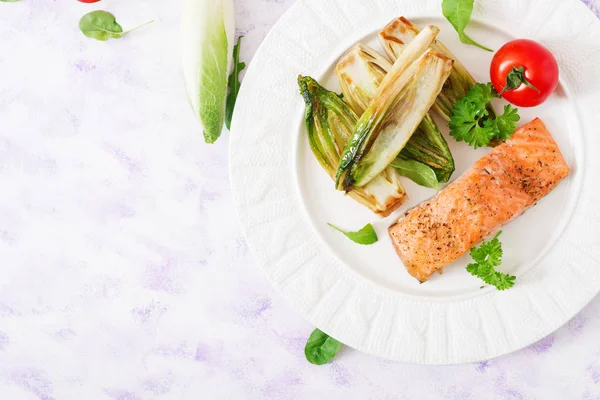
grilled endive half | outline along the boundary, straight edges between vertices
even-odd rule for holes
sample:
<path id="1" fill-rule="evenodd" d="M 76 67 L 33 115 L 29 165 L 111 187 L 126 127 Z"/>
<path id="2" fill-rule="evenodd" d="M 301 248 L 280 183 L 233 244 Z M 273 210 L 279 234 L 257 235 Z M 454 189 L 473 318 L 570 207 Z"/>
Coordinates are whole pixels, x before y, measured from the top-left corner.
<path id="1" fill-rule="evenodd" d="M 441 92 L 432 108 L 443 118 L 449 121 L 452 115 L 452 108 L 455 102 L 463 98 L 476 81 L 467 70 L 446 47 L 440 41 L 436 41 L 432 46 L 434 50 L 454 60 L 454 67 Z M 388 57 L 393 61 L 397 59 L 405 49 L 418 35 L 420 31 L 419 28 L 404 17 L 400 17 L 390 23 L 379 33 L 378 38 L 380 43 Z"/>
<path id="2" fill-rule="evenodd" d="M 351 136 L 358 119 L 357 115 L 352 110 L 336 93 L 327 90 L 319 85 L 317 81 L 309 77 L 299 76 L 298 81 L 300 92 L 306 104 L 305 121 L 310 148 L 320 164 L 332 178 L 335 178 L 336 170 L 341 158 L 342 152 Z M 400 182 L 400 174 L 392 167 L 388 167 L 375 177 L 366 185 L 349 191 L 347 194 L 379 215 L 386 216 L 403 203 L 406 198 L 406 193 Z"/>
<path id="3" fill-rule="evenodd" d="M 440 30 L 433 26 L 428 26 L 408 45 L 382 80 L 369 106 L 361 116 L 343 153 L 336 176 L 336 188 L 347 191 L 352 188 L 364 186 L 389 165 L 405 146 L 433 104 L 452 69 L 453 60 L 429 48 Z"/>
<path id="4" fill-rule="evenodd" d="M 341 58 L 335 69 L 345 100 L 358 115 L 362 115 L 369 105 L 384 77 L 393 66 L 388 59 L 370 47 L 362 44 L 357 44 Z M 439 182 L 447 182 L 455 169 L 454 160 L 446 142 L 439 129 L 432 117 L 430 112 L 425 117 L 406 145 L 401 151 L 401 155 L 413 160 L 426 164 L 433 169 Z"/>

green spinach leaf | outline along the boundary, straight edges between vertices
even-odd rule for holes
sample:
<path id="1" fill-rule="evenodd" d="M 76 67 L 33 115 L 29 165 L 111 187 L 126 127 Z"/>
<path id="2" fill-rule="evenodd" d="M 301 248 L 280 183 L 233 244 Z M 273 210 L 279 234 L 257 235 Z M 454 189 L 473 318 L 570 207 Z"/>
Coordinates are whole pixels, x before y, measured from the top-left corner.
<path id="1" fill-rule="evenodd" d="M 305 346 L 305 357 L 311 364 L 322 365 L 331 361 L 342 347 L 342 343 L 318 329 L 315 329 L 310 336 Z"/>
<path id="2" fill-rule="evenodd" d="M 437 189 L 438 187 L 438 181 L 434 170 L 429 166 L 423 163 L 400 156 L 398 156 L 390 165 L 398 171 L 400 175 L 407 177 L 419 185 L 426 187 Z"/>
<path id="3" fill-rule="evenodd" d="M 82 33 L 87 37 L 102 41 L 106 41 L 112 38 L 118 39 L 131 32 L 153 22 L 151 21 L 128 31 L 124 32 L 121 26 L 112 14 L 106 11 L 96 10 L 84 15 L 80 20 L 79 27 Z"/>
<path id="4" fill-rule="evenodd" d="M 229 91 L 226 100 L 226 109 L 225 120 L 227 129 L 230 129 L 232 117 L 236 101 L 240 88 L 239 74 L 246 66 L 245 62 L 239 62 L 240 47 L 242 36 L 240 36 L 233 50 L 233 69 L 228 78 L 228 87 Z"/>
<path id="5" fill-rule="evenodd" d="M 374 243 L 378 241 L 377 235 L 373 228 L 371 224 L 368 224 L 358 231 L 354 232 L 348 232 L 341 229 L 329 223 L 327 224 L 333 228 L 342 233 L 354 242 L 363 245 L 369 245 Z"/>
<path id="6" fill-rule="evenodd" d="M 474 0 L 442 0 L 442 12 L 444 16 L 452 25 L 457 32 L 462 43 L 476 46 L 482 49 L 492 52 L 492 50 L 476 42 L 472 39 L 464 32 L 471 18 L 473 8 Z"/>

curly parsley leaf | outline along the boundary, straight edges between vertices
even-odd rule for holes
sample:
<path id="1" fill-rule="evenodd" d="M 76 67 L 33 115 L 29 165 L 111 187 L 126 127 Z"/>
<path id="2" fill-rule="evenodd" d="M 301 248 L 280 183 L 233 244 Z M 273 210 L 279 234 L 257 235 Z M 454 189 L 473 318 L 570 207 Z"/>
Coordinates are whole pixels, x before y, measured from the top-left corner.
<path id="1" fill-rule="evenodd" d="M 490 101 L 498 96 L 491 83 L 485 84 L 480 83 L 473 86 L 464 98 L 455 103 L 452 110 L 452 116 L 449 123 L 450 131 L 450 135 L 458 141 L 464 141 L 475 148 L 488 146 L 492 140 L 497 139 L 504 141 L 508 139 L 513 133 L 520 118 L 517 109 L 509 105 L 505 106 L 503 115 L 494 117 L 490 115 L 489 109 L 491 106 Z"/>
<path id="2" fill-rule="evenodd" d="M 503 141 L 508 140 L 514 131 L 515 131 L 517 123 L 520 119 L 517 109 L 508 104 L 504 108 L 504 113 L 501 115 L 496 117 L 495 122 L 498 129 L 497 137 Z"/>
<path id="3" fill-rule="evenodd" d="M 499 290 L 504 290 L 510 288 L 514 285 L 516 277 L 511 275 L 505 274 L 495 270 L 495 267 L 500 266 L 503 252 L 501 243 L 498 238 L 501 233 L 500 231 L 492 240 L 483 243 L 478 247 L 472 249 L 470 254 L 475 262 L 468 265 L 466 270 L 471 274 L 478 277 L 486 283 L 495 287 Z"/>
<path id="4" fill-rule="evenodd" d="M 481 104 L 485 107 L 490 101 L 498 96 L 493 87 L 491 83 L 483 84 L 480 83 L 473 86 L 467 94 L 466 98 L 470 101 L 479 104 Z"/>
<path id="5" fill-rule="evenodd" d="M 495 137 L 495 126 L 488 124 L 484 118 L 487 114 L 485 107 L 479 107 L 478 103 L 463 100 L 456 103 L 453 110 L 453 115 L 449 124 L 450 128 L 450 134 L 458 141 L 464 141 L 475 148 L 486 146 Z"/>

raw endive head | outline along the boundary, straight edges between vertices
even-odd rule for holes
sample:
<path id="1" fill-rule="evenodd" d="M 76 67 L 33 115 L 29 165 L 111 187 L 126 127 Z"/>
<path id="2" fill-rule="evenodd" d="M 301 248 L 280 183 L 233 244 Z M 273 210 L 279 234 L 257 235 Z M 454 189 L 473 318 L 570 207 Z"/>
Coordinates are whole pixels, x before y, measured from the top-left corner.
<path id="1" fill-rule="evenodd" d="M 228 74 L 231 64 L 235 29 L 233 4 L 232 0 L 184 0 L 181 28 L 182 40 L 182 64 L 184 81 L 190 105 L 203 126 L 205 141 L 211 143 L 218 139 L 224 124 Z"/>

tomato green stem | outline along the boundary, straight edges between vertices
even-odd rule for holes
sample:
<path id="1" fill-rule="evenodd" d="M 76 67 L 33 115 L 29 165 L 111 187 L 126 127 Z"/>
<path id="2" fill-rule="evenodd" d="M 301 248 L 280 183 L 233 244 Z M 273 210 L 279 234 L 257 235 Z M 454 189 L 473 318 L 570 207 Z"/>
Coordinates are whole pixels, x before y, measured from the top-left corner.
<path id="1" fill-rule="evenodd" d="M 502 95 L 504 92 L 513 90 L 517 88 L 522 84 L 539 92 L 541 91 L 533 85 L 526 79 L 525 74 L 525 70 L 523 66 L 517 67 L 513 66 L 513 67 L 506 77 L 506 84 L 502 90 L 498 95 Z"/>

